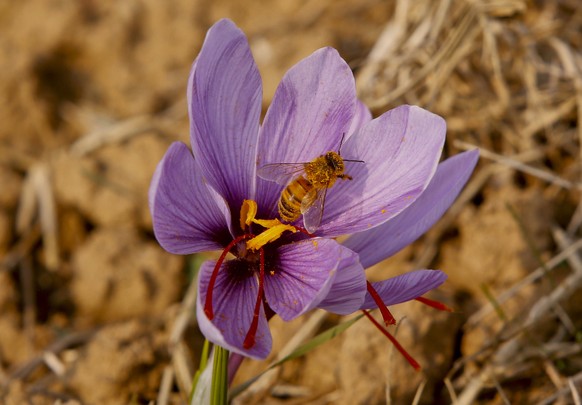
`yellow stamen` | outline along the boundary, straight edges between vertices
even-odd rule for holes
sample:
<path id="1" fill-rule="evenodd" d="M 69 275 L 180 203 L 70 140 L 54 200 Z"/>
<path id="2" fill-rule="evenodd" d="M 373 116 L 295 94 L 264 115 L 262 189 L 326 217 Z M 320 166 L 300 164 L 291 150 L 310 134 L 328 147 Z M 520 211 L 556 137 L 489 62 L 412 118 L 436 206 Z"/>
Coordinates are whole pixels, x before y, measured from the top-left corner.
<path id="1" fill-rule="evenodd" d="M 280 224 L 267 229 L 263 232 L 251 240 L 247 241 L 246 245 L 248 249 L 253 250 L 257 250 L 267 244 L 276 240 L 281 236 L 283 232 L 287 231 L 296 232 L 296 228 L 290 225 L 280 223 Z"/>
<path id="2" fill-rule="evenodd" d="M 262 226 L 262 227 L 267 228 L 271 228 L 275 226 L 280 225 L 281 223 L 278 219 L 266 220 L 257 219 L 253 219 L 252 222 Z"/>
<path id="3" fill-rule="evenodd" d="M 276 240 L 286 231 L 297 232 L 296 228 L 290 225 L 281 223 L 278 219 L 267 220 L 257 219 L 255 218 L 257 211 L 257 203 L 252 200 L 244 200 L 241 207 L 240 224 L 243 230 L 252 223 L 255 223 L 267 229 L 246 243 L 248 249 L 256 251 L 263 247 L 265 245 Z"/>
<path id="4" fill-rule="evenodd" d="M 244 200 L 241 207 L 240 222 L 241 229 L 245 230 L 244 229 L 251 224 L 255 218 L 257 211 L 257 203 L 252 200 Z"/>

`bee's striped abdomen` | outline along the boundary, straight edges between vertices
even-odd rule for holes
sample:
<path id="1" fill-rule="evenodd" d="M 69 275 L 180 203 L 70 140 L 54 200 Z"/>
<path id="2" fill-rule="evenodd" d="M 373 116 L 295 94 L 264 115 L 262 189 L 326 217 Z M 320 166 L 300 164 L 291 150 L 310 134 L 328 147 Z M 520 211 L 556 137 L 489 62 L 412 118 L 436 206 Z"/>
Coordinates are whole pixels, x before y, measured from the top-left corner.
<path id="1" fill-rule="evenodd" d="M 279 201 L 278 208 L 281 219 L 291 223 L 300 217 L 301 213 L 301 203 L 308 192 L 313 189 L 312 183 L 304 177 L 300 176 L 291 182 L 284 190 Z"/>

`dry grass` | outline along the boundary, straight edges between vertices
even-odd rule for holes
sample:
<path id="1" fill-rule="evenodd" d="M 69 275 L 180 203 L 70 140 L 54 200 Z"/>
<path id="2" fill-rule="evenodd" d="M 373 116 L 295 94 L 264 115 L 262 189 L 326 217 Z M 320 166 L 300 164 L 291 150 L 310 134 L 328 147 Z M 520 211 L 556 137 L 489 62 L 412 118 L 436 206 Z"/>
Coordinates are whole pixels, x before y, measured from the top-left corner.
<path id="1" fill-rule="evenodd" d="M 397 2 L 396 12 L 358 72 L 360 95 L 372 108 L 381 109 L 404 102 L 424 105 L 447 118 L 453 147 L 463 150 L 481 147 L 482 168 L 460 200 L 460 205 L 484 188 L 496 169 L 518 171 L 525 174 L 526 183 L 541 187 L 548 198 L 559 200 L 566 198 L 578 207 L 565 225 L 567 232 L 552 224 L 558 257 L 544 264 L 516 287 L 498 293 L 494 300 L 496 307 L 520 294 L 520 289 L 541 278 L 565 259 L 571 270 L 547 290 L 538 288 L 533 301 L 503 321 L 504 326 L 499 334 L 485 338 L 480 349 L 457 360 L 447 380 L 452 402 L 463 405 L 478 402 L 484 392 L 495 389 L 500 403 L 510 403 L 515 394 L 511 382 L 545 369 L 546 378 L 535 379 L 555 393 L 539 403 L 579 403 L 580 372 L 567 376 L 554 364 L 579 357 L 580 312 L 567 305 L 581 289 L 579 243 L 572 241 L 580 232 L 580 157 L 582 101 L 581 97 L 582 57 L 580 53 L 582 16 L 574 1 L 533 2 L 519 1 L 442 1 L 433 2 Z M 465 328 L 474 329 L 495 315 L 490 302 L 468 320 Z M 427 242 L 435 244 L 444 230 L 440 225 Z M 435 247 L 428 246 L 427 251 L 437 252 Z M 450 211 L 457 214 L 459 204 Z M 526 403 L 538 402 L 531 397 Z M 433 255 L 423 261 L 428 264 Z"/>

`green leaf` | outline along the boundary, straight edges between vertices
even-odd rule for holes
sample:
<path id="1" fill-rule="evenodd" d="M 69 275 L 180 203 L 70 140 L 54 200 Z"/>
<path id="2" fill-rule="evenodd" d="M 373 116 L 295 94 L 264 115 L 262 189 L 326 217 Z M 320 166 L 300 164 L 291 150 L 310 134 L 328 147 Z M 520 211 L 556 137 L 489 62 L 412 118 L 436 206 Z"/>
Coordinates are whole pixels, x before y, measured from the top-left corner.
<path id="1" fill-rule="evenodd" d="M 208 355 L 210 343 L 207 339 L 206 341 L 205 339 L 200 359 L 200 364 L 198 369 L 195 373 L 193 379 L 192 386 L 189 398 L 189 403 L 191 403 L 197 385 L 199 380 L 200 376 L 205 369 L 207 365 L 208 359 Z"/>
<path id="2" fill-rule="evenodd" d="M 508 319 L 503 309 L 492 293 L 489 288 L 486 284 L 481 284 L 480 286 L 487 299 L 488 299 L 490 303 L 493 307 L 495 311 L 498 316 L 502 321 L 506 322 L 509 320 Z"/>
<path id="3" fill-rule="evenodd" d="M 226 405 L 228 396 L 228 367 L 229 351 L 219 346 L 215 345 L 214 348 L 214 358 L 210 402 L 211 405 Z"/>
<path id="4" fill-rule="evenodd" d="M 270 366 L 270 368 L 280 365 L 286 362 L 302 356 L 319 346 L 334 338 L 342 333 L 364 316 L 359 314 L 358 316 L 348 321 L 335 326 L 323 332 L 304 344 L 298 347 L 297 349 L 287 356 Z"/>

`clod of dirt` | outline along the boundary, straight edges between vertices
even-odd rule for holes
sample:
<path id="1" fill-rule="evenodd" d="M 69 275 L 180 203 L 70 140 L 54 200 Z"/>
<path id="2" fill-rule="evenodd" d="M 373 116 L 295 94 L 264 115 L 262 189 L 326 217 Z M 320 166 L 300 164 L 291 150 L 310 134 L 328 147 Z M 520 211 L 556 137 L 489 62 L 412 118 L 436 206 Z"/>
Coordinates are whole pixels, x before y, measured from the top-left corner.
<path id="1" fill-rule="evenodd" d="M 0 272 L 0 312 L 2 315 L 0 318 L 0 354 L 3 364 L 13 364 L 24 361 L 34 352 L 33 342 L 23 333 L 22 324 L 22 317 L 17 306 L 18 294 L 15 284 L 8 272 Z"/>
<path id="2" fill-rule="evenodd" d="M 72 261 L 73 268 L 72 291 L 74 302 L 84 322 L 91 320 L 106 321 L 123 319 L 133 316 L 154 316 L 165 310 L 169 304 L 179 299 L 183 258 L 165 253 L 156 243 L 143 241 L 134 229 L 126 228 L 101 228 L 90 236 L 84 245 L 75 252 Z"/>
<path id="3" fill-rule="evenodd" d="M 3 255 L 7 250 L 12 238 L 12 229 L 13 225 L 11 220 L 9 216 L 4 211 L 0 210 L 0 255 Z"/>
<path id="4" fill-rule="evenodd" d="M 81 351 L 80 356 L 68 385 L 86 404 L 115 404 L 146 403 L 155 400 L 163 368 L 167 358 L 166 348 L 167 336 L 161 324 L 133 320 L 110 326 L 98 332 L 85 349 Z"/>
<path id="5" fill-rule="evenodd" d="M 540 265 L 535 258 L 535 253 L 527 243 L 532 243 L 538 251 L 546 251 L 550 242 L 548 225 L 551 221 L 551 209 L 539 190 L 534 188 L 522 190 L 507 185 L 502 188 L 492 189 L 486 193 L 484 202 L 477 210 L 464 210 L 459 220 L 459 239 L 446 243 L 441 252 L 442 266 L 449 275 L 449 283 L 455 286 L 472 292 L 486 301 L 482 288 L 484 284 L 495 290 L 501 291 L 524 277 L 528 271 Z M 460 244 L 463 248 L 459 249 Z"/>
<path id="6" fill-rule="evenodd" d="M 0 194 L 0 207 L 9 208 L 14 208 L 18 201 L 22 184 L 22 178 L 17 173 L 10 169 L 6 167 L 0 165 L 0 183 L 2 186 L 2 191 Z"/>
<path id="7" fill-rule="evenodd" d="M 87 224 L 85 220 L 78 210 L 71 209 L 68 207 L 63 207 L 59 214 L 59 223 L 58 227 L 59 231 L 59 247 L 62 255 L 68 257 L 80 247 L 85 241 L 89 232 Z"/>
<path id="8" fill-rule="evenodd" d="M 27 402 L 24 385 L 23 381 L 15 381 L 9 385 L 3 397 L 6 405 L 18 405 L 23 404 Z"/>
<path id="9" fill-rule="evenodd" d="M 122 144 L 103 147 L 90 156 L 78 157 L 71 154 L 61 154 L 54 161 L 54 177 L 56 194 L 58 199 L 78 209 L 96 225 L 110 225 L 138 223 L 151 228 L 151 221 L 146 202 L 150 181 L 157 164 L 161 159 L 168 146 L 167 142 L 152 134 L 144 134 Z"/>
<path id="10" fill-rule="evenodd" d="M 488 295 L 496 296 L 524 278 L 528 273 L 539 266 L 534 248 L 541 252 L 546 251 L 550 243 L 548 226 L 551 222 L 551 210 L 547 201 L 536 188 L 522 190 L 507 184 L 500 188 L 492 188 L 488 190 L 479 210 L 465 210 L 459 220 L 459 238 L 445 243 L 441 251 L 442 265 L 449 275 L 449 285 L 471 292 L 475 300 L 481 304 L 485 304 L 491 299 Z M 488 318 L 480 322 L 478 327 L 467 329 L 463 337 L 462 346 L 463 353 L 469 354 L 477 352 L 498 333 L 505 323 L 494 311 Z M 503 304 L 500 310 L 510 319 L 519 314 L 528 303 L 535 291 L 533 284 L 521 289 L 517 297 Z M 465 313 L 470 313 L 473 308 L 460 308 Z"/>
<path id="11" fill-rule="evenodd" d="M 415 394 L 424 378 L 427 382 L 419 404 L 433 404 L 439 393 L 439 387 L 453 359 L 455 331 L 459 327 L 460 319 L 452 313 L 440 312 L 416 302 L 410 302 L 391 307 L 392 312 L 400 323 L 398 328 L 390 327 L 390 331 L 421 366 L 422 372 L 416 372 L 380 331 L 369 320 L 363 319 L 344 333 L 343 342 L 337 361 L 337 369 L 341 391 L 337 404 L 357 404 L 384 403 L 387 394 L 398 403 L 412 403 Z"/>
<path id="12" fill-rule="evenodd" d="M 9 168 L 0 165 L 0 183 L 1 187 L 0 198 L 0 255 L 4 253 L 7 249 L 12 240 L 14 224 L 13 213 L 15 212 L 19 197 L 22 183 L 22 178 Z"/>

